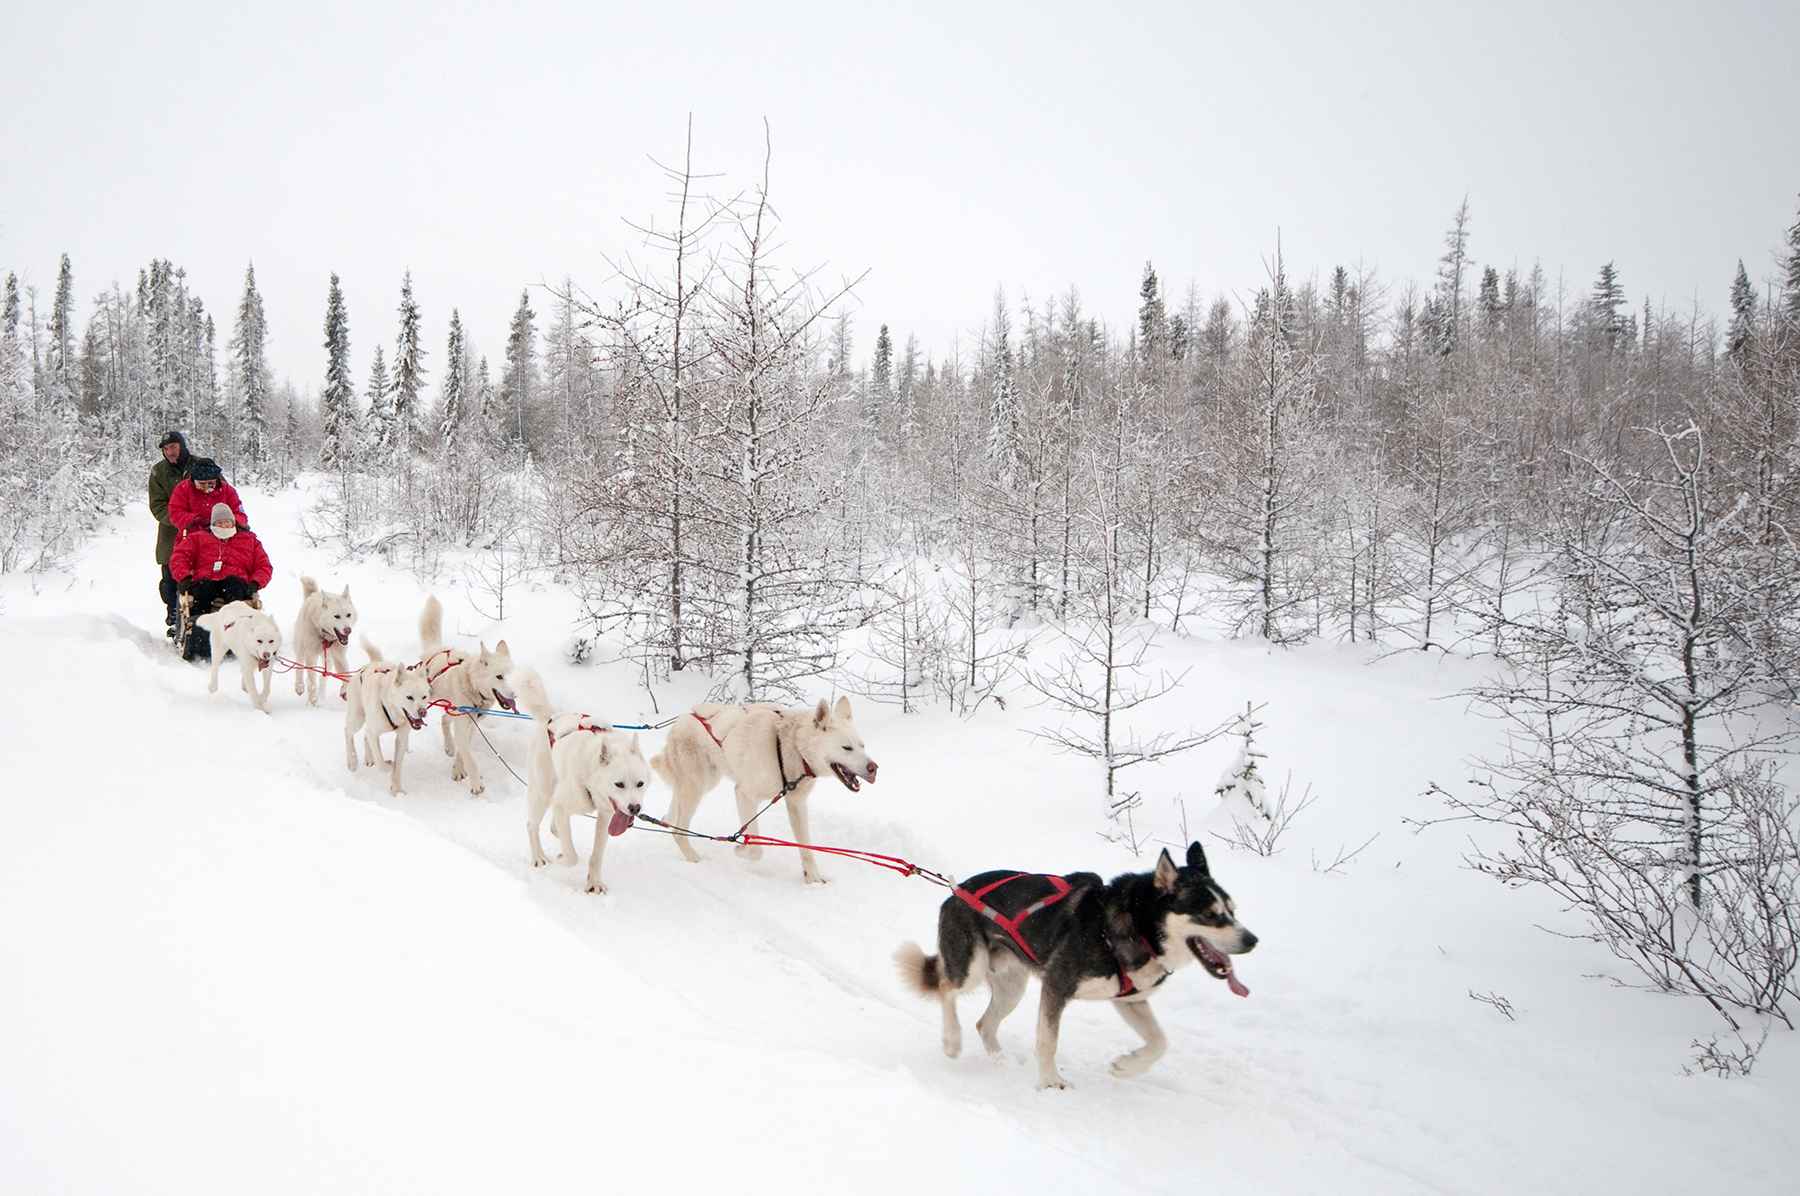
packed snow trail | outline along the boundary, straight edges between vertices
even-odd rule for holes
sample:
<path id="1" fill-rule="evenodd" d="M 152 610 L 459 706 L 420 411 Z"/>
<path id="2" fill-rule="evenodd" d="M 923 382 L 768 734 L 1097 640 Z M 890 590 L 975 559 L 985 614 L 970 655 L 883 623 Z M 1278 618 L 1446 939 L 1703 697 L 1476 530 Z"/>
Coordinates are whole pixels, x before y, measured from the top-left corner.
<path id="1" fill-rule="evenodd" d="M 435 727 L 414 739 L 406 797 L 390 798 L 377 770 L 345 771 L 336 685 L 315 711 L 278 684 L 271 716 L 254 712 L 227 668 L 216 696 L 161 640 L 148 517 L 134 507 L 103 532 L 66 576 L 0 579 L 13 673 L 0 701 L 10 775 L 0 833 L 0 1190 L 25 1192 L 482 1191 L 530 1185 L 726 1184 L 751 1193 L 844 1184 L 869 1192 L 1120 1189 L 1165 1192 L 1226 1184 L 1248 1191 L 1780 1190 L 1791 1177 L 1781 1145 L 1796 1109 L 1796 1052 L 1779 1036 L 1753 1079 L 1726 1083 L 1679 1076 L 1686 1040 L 1715 1030 L 1701 1009 L 1580 979 L 1607 961 L 1532 928 L 1556 911 L 1461 871 L 1457 832 L 1412 836 L 1399 819 L 1430 813 L 1424 783 L 1451 780 L 1492 731 L 1446 701 L 1476 666 L 1421 658 L 1378 663 L 1349 648 L 1267 653 L 1245 644 L 1168 640 L 1172 666 L 1196 666 L 1170 722 L 1204 724 L 1259 700 L 1271 782 L 1289 770 L 1325 795 L 1285 853 L 1266 861 L 1210 844 L 1215 870 L 1264 944 L 1241 961 L 1250 1001 L 1190 969 L 1156 996 L 1171 1049 L 1144 1078 L 1116 1081 L 1105 1065 L 1137 1040 L 1109 1009 L 1077 1004 L 1064 1020 L 1061 1061 L 1073 1091 L 1038 1093 L 1029 1059 L 1035 995 L 1002 1028 L 1005 1058 L 941 1058 L 935 1006 L 902 992 L 889 957 L 903 939 L 930 943 L 941 889 L 844 860 L 826 861 L 830 886 L 803 887 L 792 854 L 772 849 L 753 865 L 707 843 L 694 867 L 664 837 L 628 832 L 607 852 L 608 895 L 583 894 L 580 869 L 526 867 L 523 793 L 477 739 L 490 792 L 478 801 L 451 780 Z M 1149 865 L 1100 840 L 1081 772 L 1022 734 L 1042 713 L 986 711 L 970 722 L 857 704 L 857 720 L 882 768 L 880 783 L 854 796 L 821 786 L 813 801 L 816 839 L 904 856 L 957 875 L 993 867 L 1114 872 Z M 507 637 L 517 660 L 541 671 L 559 708 L 653 722 L 699 698 L 699 678 L 648 703 L 627 668 L 564 663 L 573 598 L 553 587 L 511 596 L 504 629 L 480 621 L 450 571 L 440 585 L 451 643 Z M 367 635 L 392 659 L 412 657 L 425 585 L 375 562 L 339 562 L 297 534 L 302 496 L 245 490 L 245 501 L 278 569 L 267 605 L 289 634 L 302 571 L 353 590 Z M 1199 825 L 1229 742 L 1155 779 Z M 1346 875 L 1319 876 L 1308 859 L 1382 832 Z M 701 804 L 699 829 L 730 831 L 736 811 L 724 788 Z M 518 768 L 530 728 L 489 721 L 487 735 Z M 1503 992 L 1521 1012 L 1515 1023 L 1468 999 L 1468 990 Z M 1145 810 L 1174 839 L 1177 810 Z"/>

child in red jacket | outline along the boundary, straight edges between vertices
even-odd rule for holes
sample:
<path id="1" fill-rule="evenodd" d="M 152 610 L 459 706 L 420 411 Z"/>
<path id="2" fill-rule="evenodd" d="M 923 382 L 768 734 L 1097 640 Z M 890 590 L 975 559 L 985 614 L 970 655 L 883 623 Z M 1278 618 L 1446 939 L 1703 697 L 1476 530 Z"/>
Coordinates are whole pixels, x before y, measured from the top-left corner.
<path id="1" fill-rule="evenodd" d="M 188 476 L 176 485 L 170 495 L 167 508 L 168 521 L 177 531 L 178 539 L 206 528 L 214 504 L 224 503 L 230 508 L 238 525 L 247 529 L 248 522 L 237 491 L 225 480 L 216 462 L 208 458 L 194 458 L 189 468 Z"/>
<path id="2" fill-rule="evenodd" d="M 191 611 L 195 617 L 232 601 L 252 599 L 272 579 L 272 565 L 260 541 L 252 532 L 237 525 L 235 513 L 222 501 L 212 507 L 210 530 L 189 534 L 174 547 L 169 566 L 181 592 L 191 595 Z M 183 659 L 210 658 L 210 640 L 204 629 L 192 627 L 183 655 Z"/>

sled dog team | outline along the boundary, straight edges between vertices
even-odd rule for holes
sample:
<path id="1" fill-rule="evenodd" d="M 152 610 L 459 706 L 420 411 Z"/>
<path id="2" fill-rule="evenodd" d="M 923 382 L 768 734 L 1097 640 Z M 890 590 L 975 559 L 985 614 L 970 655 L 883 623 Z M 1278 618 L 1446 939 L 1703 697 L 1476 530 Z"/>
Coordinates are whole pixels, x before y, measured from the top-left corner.
<path id="1" fill-rule="evenodd" d="M 646 760 L 637 737 L 582 712 L 555 712 L 538 676 L 516 669 L 506 642 L 472 651 L 444 646 L 441 603 L 428 597 L 420 618 L 420 660 L 392 662 L 364 637 L 368 662 L 351 672 L 347 654 L 358 616 L 348 588 L 333 594 L 303 576 L 301 609 L 292 631 L 303 670 L 296 670 L 295 691 L 314 706 L 330 682 L 317 668 L 344 675 L 346 766 L 367 766 L 382 765 L 381 737 L 393 735 L 389 792 L 403 793 L 402 770 L 411 739 L 434 704 L 528 713 L 535 720 L 526 775 L 528 860 L 534 868 L 548 863 L 540 831 L 547 813 L 557 840 L 559 865 L 579 863 L 571 819 L 591 815 L 596 823 L 586 874 L 587 892 L 605 893 L 601 872 L 607 841 L 629 830 L 643 810 L 653 772 L 673 791 L 666 821 L 683 859 L 700 860 L 686 832 L 702 797 L 724 780 L 732 782 L 740 824 L 748 824 L 779 793 L 797 843 L 812 844 L 809 803 L 816 780 L 829 775 L 852 794 L 879 773 L 844 699 L 796 710 L 765 704 L 701 704 L 675 721 L 658 753 Z M 1061 1015 L 1070 1000 L 1108 1000 L 1144 1044 L 1112 1062 L 1119 1077 L 1141 1075 L 1167 1048 L 1148 1000 L 1173 973 L 1192 962 L 1245 997 L 1231 958 L 1256 946 L 1196 841 L 1180 863 L 1164 849 L 1152 871 L 1105 880 L 1097 874 L 980 873 L 957 885 L 939 907 L 936 955 L 908 942 L 895 956 L 907 988 L 941 1004 L 943 1051 L 954 1059 L 963 1045 L 956 998 L 985 982 L 990 998 L 975 1027 L 988 1054 L 999 1055 L 998 1026 L 1017 1007 L 1033 974 L 1041 981 L 1035 1050 L 1040 1088 L 1067 1087 L 1055 1064 Z M 269 710 L 269 665 L 281 648 L 280 629 L 268 613 L 240 600 L 199 618 L 215 642 L 208 689 L 216 692 L 221 661 L 229 650 L 239 661 L 245 690 L 259 710 Z M 474 717 L 440 719 L 452 776 L 478 797 L 485 788 L 473 746 Z M 825 882 L 811 849 L 798 848 L 804 883 Z M 762 847 L 738 843 L 736 854 L 757 860 Z"/>

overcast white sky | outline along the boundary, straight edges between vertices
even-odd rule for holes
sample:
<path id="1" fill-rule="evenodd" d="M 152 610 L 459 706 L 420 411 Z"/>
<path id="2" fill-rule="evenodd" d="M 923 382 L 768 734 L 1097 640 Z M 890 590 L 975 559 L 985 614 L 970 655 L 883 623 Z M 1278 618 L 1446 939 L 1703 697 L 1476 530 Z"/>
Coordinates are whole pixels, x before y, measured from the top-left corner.
<path id="1" fill-rule="evenodd" d="M 344 275 L 358 377 L 376 340 L 391 345 L 401 271 L 412 268 L 435 366 L 452 305 L 496 359 L 520 288 L 568 274 L 593 287 L 632 238 L 620 221 L 660 213 L 664 184 L 648 158 L 678 156 L 686 113 L 694 113 L 697 166 L 750 181 L 767 115 L 775 137 L 773 187 L 795 264 L 870 274 L 855 305 L 860 356 L 881 321 L 939 351 L 985 318 L 996 283 L 1039 299 L 1077 284 L 1091 309 L 1115 322 L 1131 318 L 1141 263 L 1152 258 L 1170 289 L 1247 295 L 1280 228 L 1290 265 L 1307 274 L 1362 260 L 1392 279 L 1429 277 L 1453 208 L 1468 193 L 1477 261 L 1561 269 L 1579 291 L 1610 258 L 1633 298 L 1720 309 L 1737 258 L 1766 279 L 1800 187 L 1793 47 L 1800 42 L 1800 3 L 1213 3 L 700 4 L 657 0 L 633 4 L 38 4 L 9 6 L 0 76 L 0 264 L 50 292 L 59 252 L 71 253 L 82 300 L 159 255 L 183 264 L 227 335 L 245 262 L 256 261 L 277 372 L 316 390 L 328 271 Z"/>

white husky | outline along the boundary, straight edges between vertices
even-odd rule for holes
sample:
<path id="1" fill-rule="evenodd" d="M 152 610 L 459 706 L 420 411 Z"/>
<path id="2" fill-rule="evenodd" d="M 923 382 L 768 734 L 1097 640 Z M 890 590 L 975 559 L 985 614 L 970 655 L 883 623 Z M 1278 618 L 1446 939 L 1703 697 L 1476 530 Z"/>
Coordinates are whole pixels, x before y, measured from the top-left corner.
<path id="1" fill-rule="evenodd" d="M 650 774 L 636 734 L 622 733 L 584 714 L 566 713 L 554 716 L 533 708 L 538 721 L 528 766 L 529 791 L 528 838 L 531 865 L 537 867 L 547 864 L 539 831 L 547 809 L 561 846 L 556 862 L 571 865 L 578 861 L 569 820 L 577 814 L 595 817 L 594 840 L 587 871 L 587 893 L 605 893 L 600 871 L 608 838 L 624 834 L 641 808 Z"/>
<path id="2" fill-rule="evenodd" d="M 390 732 L 394 734 L 394 750 L 390 773 L 389 791 L 396 796 L 403 792 L 402 767 L 411 732 L 422 731 L 431 700 L 430 687 L 420 665 L 406 665 L 385 661 L 378 649 L 364 637 L 363 647 L 370 661 L 354 673 L 347 687 L 347 704 L 344 740 L 347 766 L 353 773 L 358 766 L 355 737 L 360 729 L 364 739 L 364 763 L 373 768 L 382 763 L 380 736 Z"/>
<path id="3" fill-rule="evenodd" d="M 796 841 L 810 842 L 807 803 L 815 778 L 829 771 L 852 793 L 860 789 L 860 778 L 876 781 L 877 768 L 853 722 L 848 698 L 840 698 L 834 707 L 821 700 L 814 710 L 787 710 L 768 705 L 701 705 L 674 723 L 661 750 L 649 764 L 674 790 L 668 821 L 685 831 L 702 796 L 725 777 L 734 781 L 740 821 L 747 823 L 773 798 L 782 793 Z M 825 883 L 811 851 L 800 850 L 803 878 L 808 883 Z M 684 835 L 672 836 L 685 859 L 696 863 L 699 858 Z M 736 852 L 748 859 L 760 859 L 761 847 L 739 845 Z"/>
<path id="4" fill-rule="evenodd" d="M 429 682 L 431 699 L 448 701 L 452 706 L 470 706 L 511 711 L 516 709 L 515 694 L 510 679 L 513 664 L 506 641 L 500 641 L 491 653 L 483 642 L 478 653 L 466 653 L 442 645 L 442 606 L 434 596 L 428 598 L 421 615 L 420 630 L 423 668 Z M 471 745 L 474 731 L 474 717 L 447 717 L 443 720 L 444 752 L 453 759 L 452 780 L 468 779 L 471 795 L 480 796 L 485 788 Z"/>
<path id="5" fill-rule="evenodd" d="M 303 600 L 294 631 L 296 650 L 300 664 L 310 667 L 295 672 L 295 693 L 306 697 L 310 704 L 317 705 L 319 694 L 326 688 L 323 677 L 310 670 L 321 665 L 329 671 L 344 673 L 349 671 L 348 647 L 357 618 L 357 613 L 347 584 L 341 592 L 334 594 L 320 590 L 316 581 L 308 575 L 300 578 Z M 340 690 L 340 697 L 348 697 L 348 685 L 346 681 Z"/>
<path id="6" fill-rule="evenodd" d="M 277 623 L 270 615 L 244 601 L 234 601 L 216 611 L 201 615 L 194 622 L 207 631 L 213 643 L 208 691 L 217 693 L 220 669 L 227 650 L 236 656 L 241 669 L 243 688 L 258 709 L 268 714 L 272 680 L 269 665 L 281 647 L 281 634 Z M 263 674 L 258 687 L 257 673 Z"/>

